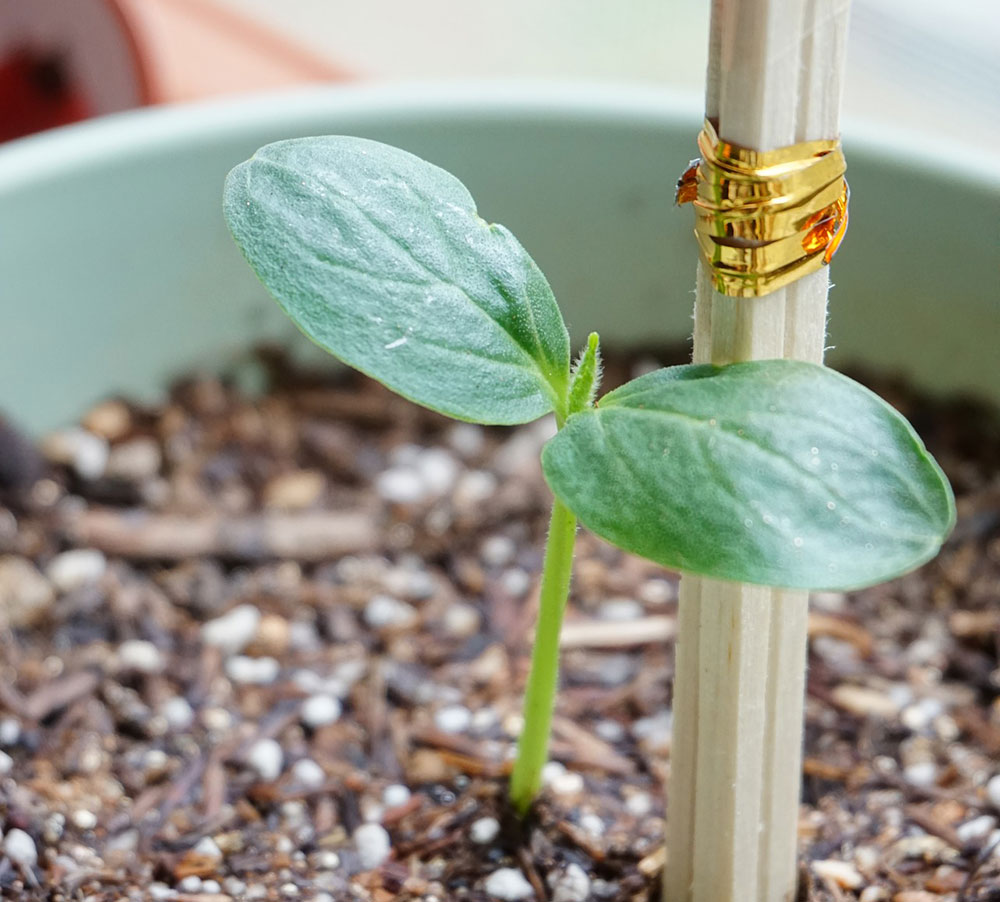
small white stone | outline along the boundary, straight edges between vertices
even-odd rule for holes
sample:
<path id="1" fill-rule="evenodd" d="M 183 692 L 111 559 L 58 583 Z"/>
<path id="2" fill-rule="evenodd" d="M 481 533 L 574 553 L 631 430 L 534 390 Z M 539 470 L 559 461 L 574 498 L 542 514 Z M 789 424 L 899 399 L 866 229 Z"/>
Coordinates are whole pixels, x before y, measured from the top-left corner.
<path id="1" fill-rule="evenodd" d="M 220 893 L 222 888 L 216 880 L 208 879 L 207 880 L 203 880 L 201 889 L 202 893 L 209 895 Z"/>
<path id="2" fill-rule="evenodd" d="M 936 764 L 932 761 L 920 761 L 905 767 L 903 771 L 903 776 L 906 781 L 915 786 L 927 788 L 934 785 L 937 778 L 938 769 Z"/>
<path id="3" fill-rule="evenodd" d="M 177 731 L 182 731 L 190 727 L 194 720 L 194 712 L 189 702 L 182 696 L 174 696 L 167 700 L 161 708 L 161 712 L 171 729 Z"/>
<path id="4" fill-rule="evenodd" d="M 119 646 L 117 655 L 120 666 L 125 670 L 149 674 L 162 673 L 164 666 L 163 658 L 158 648 L 151 642 L 144 640 L 127 640 Z"/>
<path id="5" fill-rule="evenodd" d="M 385 595 L 374 595 L 367 604 L 364 611 L 364 619 L 367 625 L 375 629 L 388 627 L 399 628 L 412 625 L 417 620 L 417 613 L 412 606 L 395 598 Z"/>
<path id="6" fill-rule="evenodd" d="M 187 875 L 178 882 L 177 887 L 181 892 L 188 893 L 200 893 L 202 889 L 202 879 L 196 875 Z"/>
<path id="7" fill-rule="evenodd" d="M 471 605 L 463 603 L 453 603 L 446 609 L 443 620 L 444 629 L 450 636 L 464 638 L 474 635 L 479 631 L 481 623 L 480 615 L 477 609 Z"/>
<path id="8" fill-rule="evenodd" d="M 841 888 L 852 890 L 861 888 L 865 882 L 864 878 L 852 864 L 834 859 L 818 860 L 812 862 L 812 868 L 818 877 L 831 881 Z"/>
<path id="9" fill-rule="evenodd" d="M 175 890 L 169 886 L 161 882 L 155 882 L 149 885 L 148 891 L 151 899 L 156 900 L 167 900 L 172 898 L 175 894 Z"/>
<path id="10" fill-rule="evenodd" d="M 107 440 L 79 427 L 73 427 L 48 434 L 42 439 L 41 449 L 45 457 L 51 462 L 71 467 L 83 480 L 94 480 L 103 475 L 109 456 L 109 444 Z"/>
<path id="11" fill-rule="evenodd" d="M 996 818 L 990 815 L 982 815 L 978 817 L 959 825 L 955 829 L 956 835 L 965 843 L 982 839 L 991 833 L 997 827 L 997 822 Z"/>
<path id="12" fill-rule="evenodd" d="M 194 847 L 194 852 L 199 855 L 209 858 L 219 860 L 223 857 L 222 853 L 214 839 L 210 836 L 206 836 L 201 838 Z"/>
<path id="13" fill-rule="evenodd" d="M 1000 810 L 1000 773 L 990 779 L 986 785 L 986 796 L 995 809 Z"/>
<path id="14" fill-rule="evenodd" d="M 534 889 L 519 869 L 511 868 L 501 868 L 489 875 L 484 882 L 484 891 L 494 898 L 511 902 L 528 899 L 534 897 Z"/>
<path id="15" fill-rule="evenodd" d="M 472 716 L 468 708 L 460 705 L 449 705 L 438 710 L 434 715 L 434 721 L 437 728 L 446 733 L 462 733 L 467 731 L 471 724 Z"/>
<path id="16" fill-rule="evenodd" d="M 469 423 L 457 423 L 449 429 L 446 440 L 453 450 L 466 459 L 477 456 L 483 451 L 485 444 L 485 433 L 481 426 Z"/>
<path id="17" fill-rule="evenodd" d="M 205 644 L 219 648 L 224 654 L 231 655 L 242 651 L 252 640 L 256 634 L 261 617 L 260 611 L 254 606 L 249 604 L 243 604 L 237 606 L 222 616 L 207 622 L 202 626 L 201 635 Z"/>
<path id="18" fill-rule="evenodd" d="M 92 830 L 97 826 L 98 820 L 96 814 L 88 810 L 80 809 L 73 812 L 71 816 L 71 820 L 75 827 L 81 830 Z"/>
<path id="19" fill-rule="evenodd" d="M 597 815 L 590 812 L 586 812 L 580 816 L 579 822 L 581 828 L 591 836 L 596 838 L 602 836 L 605 830 L 605 825 L 602 819 Z"/>
<path id="20" fill-rule="evenodd" d="M 426 493 L 424 481 L 419 473 L 409 467 L 398 466 L 384 471 L 378 475 L 375 481 L 375 489 L 379 496 L 385 501 L 396 504 L 416 504 L 424 500 Z"/>
<path id="21" fill-rule="evenodd" d="M 618 743 L 625 737 L 625 728 L 618 722 L 613 720 L 605 719 L 595 722 L 594 729 L 598 736 L 606 741 L 613 743 Z"/>
<path id="22" fill-rule="evenodd" d="M 334 850 L 323 850 L 317 853 L 316 860 L 316 868 L 323 870 L 335 870 L 339 868 L 341 863 L 340 857 Z"/>
<path id="23" fill-rule="evenodd" d="M 32 867 L 37 864 L 38 856 L 36 845 L 30 835 L 17 827 L 8 832 L 4 838 L 3 847 L 4 852 L 11 862 L 23 868 Z"/>
<path id="24" fill-rule="evenodd" d="M 668 580 L 661 578 L 651 578 L 642 584 L 638 591 L 638 599 L 648 605 L 657 606 L 665 604 L 675 599 L 677 594 L 676 586 Z"/>
<path id="25" fill-rule="evenodd" d="M 459 470 L 459 464 L 449 452 L 440 448 L 428 448 L 419 455 L 416 462 L 416 468 L 428 493 L 436 497 L 440 497 L 449 491 L 455 483 Z"/>
<path id="26" fill-rule="evenodd" d="M 482 845 L 490 844 L 498 835 L 500 831 L 500 825 L 498 820 L 493 817 L 482 817 L 473 822 L 470 826 L 470 838 L 474 843 Z"/>
<path id="27" fill-rule="evenodd" d="M 58 591 L 65 594 L 96 582 L 102 577 L 106 570 L 107 562 L 104 553 L 94 549 L 73 549 L 62 553 L 53 558 L 46 569 L 46 575 Z"/>
<path id="28" fill-rule="evenodd" d="M 303 723 L 312 728 L 317 728 L 334 723 L 340 718 L 342 711 L 342 705 L 339 699 L 331 695 L 325 694 L 318 694 L 307 698 L 303 703 L 299 714 Z"/>
<path id="29" fill-rule="evenodd" d="M 471 511 L 491 498 L 498 489 L 498 481 L 492 473 L 482 470 L 471 470 L 462 474 L 459 478 L 452 496 L 455 507 L 460 511 Z"/>
<path id="30" fill-rule="evenodd" d="M 252 745 L 247 755 L 247 763 L 264 781 L 275 781 L 282 772 L 284 755 L 280 744 L 274 739 L 266 738 L 259 740 Z"/>
<path id="31" fill-rule="evenodd" d="M 407 803 L 411 797 L 411 792 L 407 786 L 400 784 L 391 784 L 385 788 L 382 794 L 382 801 L 386 808 L 396 808 Z"/>
<path id="32" fill-rule="evenodd" d="M 591 886 L 590 878 L 580 865 L 572 863 L 560 874 L 556 874 L 550 881 L 550 886 L 553 892 L 552 897 L 552 902 L 587 902 L 590 896 Z"/>
<path id="33" fill-rule="evenodd" d="M 499 722 L 499 716 L 496 710 L 492 707 L 486 707 L 477 710 L 473 713 L 470 725 L 472 732 L 479 734 L 485 733 L 491 730 Z"/>
<path id="34" fill-rule="evenodd" d="M 484 564 L 493 567 L 501 567 L 509 564 L 513 560 L 517 550 L 516 543 L 506 535 L 495 535 L 486 539 L 481 546 L 480 557 Z"/>
<path id="35" fill-rule="evenodd" d="M 648 793 L 642 792 L 637 792 L 630 795 L 626 798 L 625 806 L 629 813 L 638 818 L 642 818 L 649 814 L 652 809 L 652 798 Z"/>
<path id="36" fill-rule="evenodd" d="M 278 889 L 281 895 L 286 898 L 297 898 L 299 895 L 299 889 L 297 885 L 291 882 L 286 882 Z"/>
<path id="37" fill-rule="evenodd" d="M 543 785 L 549 786 L 557 779 L 566 773 L 566 769 L 564 765 L 557 761 L 549 761 L 543 767 L 541 773 L 541 780 Z"/>
<path id="38" fill-rule="evenodd" d="M 644 609 L 639 602 L 630 598 L 615 598 L 604 602 L 599 608 L 597 613 L 600 619 L 619 622 L 638 619 L 644 615 Z"/>
<path id="39" fill-rule="evenodd" d="M 326 775 L 321 766 L 313 760 L 308 758 L 304 758 L 296 762 L 291 769 L 291 773 L 294 780 L 305 788 L 317 788 L 325 783 L 326 779 Z"/>
<path id="40" fill-rule="evenodd" d="M 5 747 L 10 747 L 16 745 L 20 739 L 21 735 L 21 726 L 17 719 L 13 717 L 6 717 L 0 720 L 0 746 Z"/>
<path id="41" fill-rule="evenodd" d="M 584 791 L 585 786 L 583 777 L 578 773 L 570 771 L 566 771 L 552 779 L 549 785 L 552 791 L 559 795 L 577 795 Z"/>
<path id="42" fill-rule="evenodd" d="M 363 869 L 370 870 L 378 867 L 389 857 L 391 850 L 391 842 L 388 832 L 378 823 L 367 823 L 360 826 L 354 831 L 353 840 Z"/>
<path id="43" fill-rule="evenodd" d="M 511 567 L 504 571 L 501 578 L 501 584 L 506 594 L 513 598 L 523 598 L 531 588 L 533 584 L 533 580 L 530 574 L 522 568 L 516 567 Z"/>
<path id="44" fill-rule="evenodd" d="M 859 902 L 887 902 L 889 895 L 887 890 L 884 887 L 872 885 L 865 888 L 859 897 Z"/>
<path id="45" fill-rule="evenodd" d="M 275 682 L 280 672 L 280 664 L 275 658 L 266 656 L 257 658 L 241 655 L 236 655 L 227 660 L 225 669 L 227 675 L 232 682 L 247 685 L 269 685 Z"/>
<path id="46" fill-rule="evenodd" d="M 13 767 L 13 760 L 11 756 L 5 752 L 0 751 L 0 776 L 4 776 L 10 773 Z"/>

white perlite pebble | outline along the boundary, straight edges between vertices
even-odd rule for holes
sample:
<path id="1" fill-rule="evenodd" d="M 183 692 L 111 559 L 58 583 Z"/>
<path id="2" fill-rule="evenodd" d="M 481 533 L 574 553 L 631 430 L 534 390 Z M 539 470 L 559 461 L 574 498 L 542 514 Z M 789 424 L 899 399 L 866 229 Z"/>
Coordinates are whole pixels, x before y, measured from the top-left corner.
<path id="1" fill-rule="evenodd" d="M 5 752 L 0 751 L 0 776 L 4 776 L 10 773 L 13 767 L 13 758 Z"/>
<path id="2" fill-rule="evenodd" d="M 830 859 L 832 860 L 817 860 L 812 862 L 813 871 L 818 877 L 831 881 L 841 888 L 852 890 L 861 888 L 865 882 L 864 878 L 852 864 L 846 862 Z"/>
<path id="3" fill-rule="evenodd" d="M 120 666 L 125 670 L 148 674 L 154 674 L 162 672 L 164 665 L 163 658 L 159 650 L 153 643 L 143 640 L 129 640 L 122 643 L 118 649 L 117 655 Z"/>
<path id="4" fill-rule="evenodd" d="M 247 685 L 270 685 L 276 680 L 280 672 L 280 664 L 274 657 L 263 657 L 255 658 L 242 655 L 235 655 L 226 662 L 226 674 L 232 682 Z"/>
<path id="5" fill-rule="evenodd" d="M 407 803 L 411 797 L 411 792 L 407 786 L 400 784 L 391 784 L 385 788 L 382 794 L 382 801 L 385 807 L 390 809 L 398 807 Z"/>
<path id="6" fill-rule="evenodd" d="M 281 775 L 283 764 L 283 751 L 279 743 L 273 739 L 266 738 L 259 740 L 252 745 L 247 755 L 247 763 L 263 779 L 267 781 L 274 781 Z"/>
<path id="7" fill-rule="evenodd" d="M 73 825 L 77 828 L 85 831 L 94 829 L 97 826 L 98 820 L 97 816 L 91 811 L 83 809 L 79 809 L 72 813 L 71 818 Z"/>
<path id="8" fill-rule="evenodd" d="M 986 786 L 986 795 L 991 804 L 1000 812 L 1000 773 L 990 779 Z"/>
<path id="9" fill-rule="evenodd" d="M 449 705 L 438 710 L 434 715 L 434 722 L 438 729 L 447 733 L 462 733 L 468 731 L 472 718 L 471 713 L 466 707 L 459 705 Z"/>
<path id="10" fill-rule="evenodd" d="M 476 820 L 470 826 L 470 838 L 473 842 L 482 845 L 490 844 L 498 835 L 500 831 L 500 825 L 498 819 L 491 817 L 484 817 Z"/>
<path id="11" fill-rule="evenodd" d="M 915 786 L 926 788 L 935 784 L 937 777 L 938 769 L 936 764 L 931 761 L 924 761 L 915 763 L 906 767 L 903 772 L 903 776 L 906 781 Z"/>
<path id="12" fill-rule="evenodd" d="M 637 619 L 643 616 L 644 610 L 639 602 L 630 598 L 614 598 L 603 603 L 599 608 L 597 613 L 599 618 L 609 621 L 620 622 Z"/>
<path id="13" fill-rule="evenodd" d="M 209 880 L 203 880 L 201 889 L 202 893 L 209 895 L 216 894 L 221 891 L 221 885 L 215 880 L 207 879 Z"/>
<path id="14" fill-rule="evenodd" d="M 563 873 L 554 875 L 550 882 L 550 887 L 553 891 L 552 902 L 587 902 L 590 896 L 591 886 L 590 879 L 582 867 L 575 863 L 571 863 Z"/>
<path id="15" fill-rule="evenodd" d="M 448 444 L 461 456 L 465 458 L 471 458 L 481 453 L 485 445 L 485 434 L 482 427 L 471 423 L 458 423 L 450 428 L 447 437 Z"/>
<path id="16" fill-rule="evenodd" d="M 194 852 L 200 855 L 217 860 L 223 857 L 222 853 L 214 839 L 208 836 L 201 838 L 194 847 Z"/>
<path id="17" fill-rule="evenodd" d="M 310 697 L 303 702 L 300 713 L 302 722 L 312 728 L 316 728 L 334 723 L 340 718 L 342 711 L 342 705 L 339 699 L 331 695 L 323 694 L 318 694 Z"/>
<path id="18" fill-rule="evenodd" d="M 387 627 L 402 627 L 411 625 L 416 621 L 417 615 L 415 609 L 410 605 L 390 596 L 384 595 L 375 595 L 367 604 L 364 611 L 364 619 L 367 625 L 375 629 Z"/>
<path id="19" fill-rule="evenodd" d="M 375 481 L 375 490 L 383 500 L 397 504 L 416 504 L 423 500 L 426 494 L 426 487 L 420 474 L 408 467 L 394 467 L 379 474 Z"/>
<path id="20" fill-rule="evenodd" d="M 494 898 L 511 902 L 528 899 L 534 896 L 534 889 L 519 869 L 511 868 L 501 868 L 488 876 L 484 883 L 484 891 Z"/>
<path id="21" fill-rule="evenodd" d="M 161 713 L 166 720 L 170 728 L 177 731 L 186 729 L 191 725 L 194 719 L 194 712 L 189 702 L 182 696 L 174 696 L 166 701 L 161 708 Z"/>
<path id="22" fill-rule="evenodd" d="M 177 886 L 180 891 L 186 893 L 199 893 L 202 889 L 202 879 L 196 875 L 187 875 L 178 882 Z"/>
<path id="23" fill-rule="evenodd" d="M 323 785 L 326 779 L 326 775 L 321 766 L 311 759 L 306 758 L 298 761 L 293 766 L 291 772 L 293 779 L 302 786 L 309 789 L 316 788 Z"/>
<path id="24" fill-rule="evenodd" d="M 626 810 L 635 817 L 640 818 L 644 817 L 649 814 L 652 809 L 652 800 L 649 794 L 644 792 L 637 792 L 628 796 L 625 803 Z"/>
<path id="25" fill-rule="evenodd" d="M 19 742 L 21 735 L 21 727 L 16 718 L 10 717 L 5 717 L 0 722 L 0 746 L 7 747 L 11 747 Z"/>
<path id="26" fill-rule="evenodd" d="M 243 604 L 237 606 L 222 616 L 204 624 L 201 631 L 202 639 L 207 645 L 216 647 L 228 655 L 233 655 L 243 650 L 255 636 L 261 617 L 260 611 L 253 605 Z"/>
<path id="27" fill-rule="evenodd" d="M 552 791 L 557 794 L 562 795 L 579 795 L 584 789 L 584 780 L 581 774 L 573 772 L 567 771 L 554 777 L 549 784 Z"/>
<path id="28" fill-rule="evenodd" d="M 79 427 L 74 427 L 49 434 L 42 439 L 41 449 L 45 457 L 51 462 L 71 467 L 83 480 L 94 480 L 103 475 L 109 456 L 109 444 L 107 440 Z"/>
<path id="29" fill-rule="evenodd" d="M 463 603 L 453 603 L 446 609 L 443 620 L 444 629 L 450 636 L 464 638 L 471 636 L 479 631 L 481 619 L 478 610 L 471 605 Z"/>
<path id="30" fill-rule="evenodd" d="M 368 823 L 360 826 L 354 831 L 353 840 L 363 869 L 370 870 L 378 867 L 388 858 L 391 851 L 391 842 L 388 832 L 378 823 Z"/>
<path id="31" fill-rule="evenodd" d="M 9 831 L 4 838 L 3 847 L 4 852 L 11 862 L 24 868 L 32 867 L 37 863 L 38 855 L 34 841 L 29 834 L 20 829 L 16 828 Z"/>
<path id="32" fill-rule="evenodd" d="M 98 581 L 104 574 L 107 564 L 105 555 L 96 549 L 74 549 L 60 554 L 53 558 L 46 569 L 46 575 L 59 592 L 68 593 Z"/>
<path id="33" fill-rule="evenodd" d="M 589 812 L 582 814 L 579 820 L 580 827 L 593 837 L 601 837 L 606 829 L 603 821 L 598 815 Z"/>
<path id="34" fill-rule="evenodd" d="M 978 817 L 959 825 L 955 829 L 956 835 L 965 843 L 982 839 L 991 833 L 997 825 L 997 819 L 990 815 L 982 815 Z"/>
<path id="35" fill-rule="evenodd" d="M 445 450 L 440 448 L 429 448 L 421 453 L 416 460 L 416 468 L 428 493 L 436 497 L 442 496 L 452 488 L 458 475 L 459 465 L 453 456 Z"/>
<path id="36" fill-rule="evenodd" d="M 514 558 L 517 549 L 514 540 L 504 535 L 495 535 L 486 539 L 481 546 L 480 555 L 482 562 L 489 566 L 500 567 L 509 564 Z"/>

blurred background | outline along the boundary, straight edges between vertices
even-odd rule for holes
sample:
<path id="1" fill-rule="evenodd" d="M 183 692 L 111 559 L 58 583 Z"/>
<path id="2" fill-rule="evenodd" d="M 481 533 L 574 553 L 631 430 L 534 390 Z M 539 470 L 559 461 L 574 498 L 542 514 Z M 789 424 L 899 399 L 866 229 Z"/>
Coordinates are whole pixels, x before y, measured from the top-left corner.
<path id="1" fill-rule="evenodd" d="M 0 139 L 131 106 L 343 78 L 389 80 L 503 78 L 509 77 L 640 81 L 699 97 L 703 88 L 710 3 L 706 0 L 635 0 L 614 4 L 598 0 L 509 0 L 504 4 L 430 0 L 417 4 L 388 0 L 349 3 L 336 0 L 135 0 L 0 0 Z M 975 153 L 992 152 L 1000 140 L 1000 5 L 992 0 L 853 0 L 844 114 L 848 130 L 914 132 L 918 138 L 950 140 Z"/>

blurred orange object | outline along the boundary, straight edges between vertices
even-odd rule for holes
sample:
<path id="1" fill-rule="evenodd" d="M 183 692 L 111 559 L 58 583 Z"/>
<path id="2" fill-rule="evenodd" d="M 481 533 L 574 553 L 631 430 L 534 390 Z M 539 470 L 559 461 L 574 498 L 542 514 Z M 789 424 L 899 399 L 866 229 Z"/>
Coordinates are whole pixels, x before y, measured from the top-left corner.
<path id="1" fill-rule="evenodd" d="M 271 89 L 311 82 L 330 82 L 347 77 L 341 69 L 263 26 L 204 0 L 72 0 L 0 0 L 0 142 L 86 118 L 153 103 L 181 102 L 208 96 Z"/>
<path id="2" fill-rule="evenodd" d="M 345 79 L 346 73 L 324 59 L 252 20 L 237 15 L 206 0 L 107 0 L 120 8 L 138 43 L 148 75 L 152 103 L 184 101 L 212 95 L 262 90 L 311 82 L 326 82 Z"/>

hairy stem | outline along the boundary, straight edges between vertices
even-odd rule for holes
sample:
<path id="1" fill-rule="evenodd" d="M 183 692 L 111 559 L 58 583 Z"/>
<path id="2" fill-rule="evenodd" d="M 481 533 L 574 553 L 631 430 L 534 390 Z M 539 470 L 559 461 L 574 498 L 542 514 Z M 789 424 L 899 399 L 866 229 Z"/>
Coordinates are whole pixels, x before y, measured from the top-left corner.
<path id="1" fill-rule="evenodd" d="M 559 664 L 559 639 L 563 615 L 568 595 L 577 522 L 575 516 L 556 498 L 553 505 L 544 559 L 540 595 L 540 605 L 530 672 L 526 689 L 523 711 L 524 725 L 510 784 L 510 799 L 520 815 L 526 814 L 540 788 L 542 768 L 546 763 Z"/>

